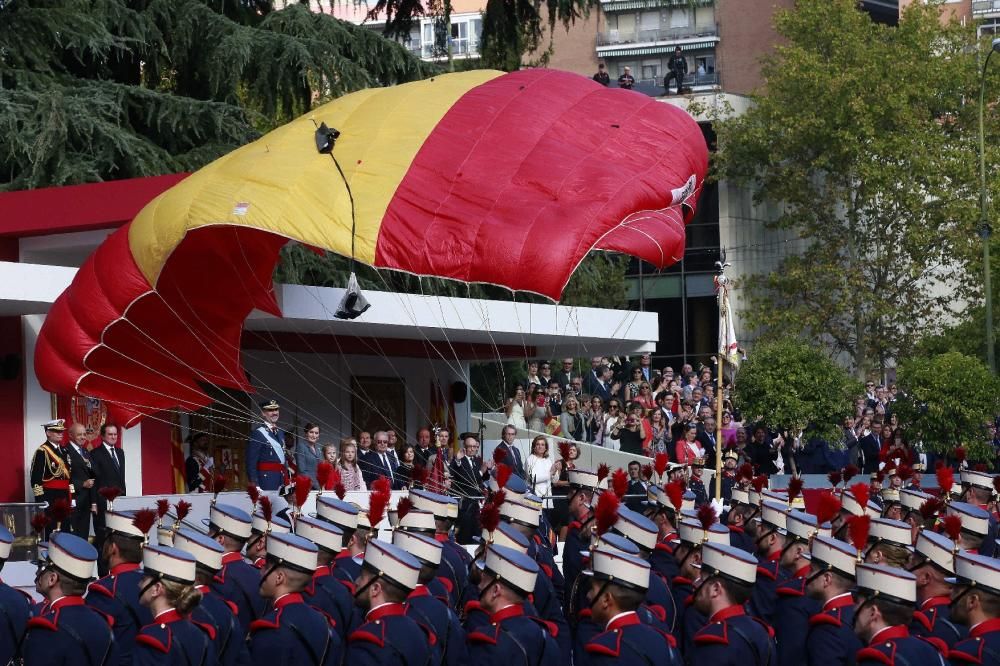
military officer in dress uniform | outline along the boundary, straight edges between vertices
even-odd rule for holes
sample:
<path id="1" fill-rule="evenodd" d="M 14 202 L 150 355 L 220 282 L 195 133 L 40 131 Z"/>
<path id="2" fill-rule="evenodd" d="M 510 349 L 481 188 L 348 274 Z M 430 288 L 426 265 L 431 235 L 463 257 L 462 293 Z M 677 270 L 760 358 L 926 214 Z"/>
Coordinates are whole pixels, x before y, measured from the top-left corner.
<path id="1" fill-rule="evenodd" d="M 95 548 L 84 540 L 64 532 L 54 532 L 49 540 L 47 554 L 38 577 L 37 588 L 47 602 L 44 613 L 29 620 L 22 653 L 26 665 L 72 664 L 78 666 L 103 666 L 120 662 L 111 626 L 113 619 L 87 605 L 83 598 L 88 583 L 93 577 L 98 555 Z"/>
<path id="2" fill-rule="evenodd" d="M 150 609 L 154 620 L 140 629 L 133 652 L 135 666 L 186 664 L 193 666 L 215 666 L 217 662 L 216 650 L 213 644 L 216 634 L 214 626 L 186 619 L 201 600 L 201 594 L 195 589 L 196 565 L 194 557 L 188 553 L 172 547 L 160 546 L 145 546 L 143 553 L 143 576 L 139 582 L 139 602 Z"/>
<path id="3" fill-rule="evenodd" d="M 735 546 L 751 554 L 757 552 L 753 534 L 750 530 L 751 517 L 756 513 L 756 508 L 750 502 L 750 492 L 743 488 L 733 487 L 729 504 L 730 508 L 726 515 L 726 523 L 730 530 L 731 545 Z"/>
<path id="4" fill-rule="evenodd" d="M 393 545 L 373 538 L 366 547 L 361 572 L 356 582 L 355 600 L 365 614 L 362 624 L 349 635 L 345 663 L 354 666 L 410 664 L 415 666 L 430 663 L 431 646 L 436 640 L 432 630 L 407 616 L 404 603 L 407 597 L 419 584 L 420 562 L 410 554 Z"/>
<path id="5" fill-rule="evenodd" d="M 309 583 L 300 593 L 306 603 L 319 609 L 334 621 L 334 629 L 344 645 L 347 635 L 357 623 L 351 588 L 333 575 L 334 558 L 343 550 L 343 531 L 334 524 L 303 514 L 296 519 L 295 533 L 317 545 L 317 566 Z"/>
<path id="6" fill-rule="evenodd" d="M 30 473 L 30 479 L 35 500 L 39 502 L 46 502 L 51 507 L 57 500 L 64 499 L 72 503 L 74 491 L 71 480 L 72 470 L 69 450 L 63 441 L 66 428 L 64 419 L 57 419 L 43 424 L 46 438 L 46 442 L 39 446 L 33 458 Z M 46 527 L 45 539 L 56 525 Z"/>
<path id="7" fill-rule="evenodd" d="M 790 577 L 778 582 L 776 606 L 774 616 L 778 660 L 778 664 L 794 664 L 804 653 L 810 617 L 820 612 L 822 604 L 807 595 L 805 590 L 811 565 L 808 558 L 810 541 L 818 534 L 830 536 L 830 524 L 819 525 L 816 517 L 803 511 L 789 510 L 786 515 L 785 544 L 780 563 L 782 568 L 791 573 Z M 768 511 L 772 508 L 767 503 L 763 511 Z"/>
<path id="8" fill-rule="evenodd" d="M 449 538 L 449 508 L 452 498 L 425 490 L 413 489 L 408 495 L 415 509 L 430 512 L 434 519 L 434 531 L 431 536 L 442 543 L 443 548 L 440 568 L 440 572 L 448 581 L 452 588 L 450 592 L 453 599 L 458 600 L 462 598 L 468 582 L 468 564 L 467 551 Z"/>
<path id="9" fill-rule="evenodd" d="M 432 659 L 434 663 L 449 666 L 465 666 L 469 659 L 465 632 L 456 613 L 447 605 L 447 596 L 443 599 L 433 594 L 429 585 L 433 583 L 442 558 L 443 547 L 440 542 L 425 535 L 395 529 L 393 533 L 393 545 L 415 557 L 420 563 L 419 583 L 406 599 L 406 614 L 419 624 L 432 629 L 436 639 L 432 647 Z"/>
<path id="10" fill-rule="evenodd" d="M 721 478 L 721 497 L 724 505 L 729 506 L 731 502 L 732 495 L 732 491 L 736 484 L 737 478 L 737 467 L 739 463 L 739 454 L 734 448 L 726 448 L 723 453 L 723 468 Z M 719 480 L 713 477 L 710 484 L 711 492 L 711 498 L 715 497 L 716 486 Z"/>
<path id="11" fill-rule="evenodd" d="M 696 458 L 689 464 L 690 472 L 687 488 L 695 495 L 695 507 L 700 506 L 709 502 L 709 498 L 707 492 L 705 484 L 702 477 L 705 465 L 705 458 Z"/>
<path id="12" fill-rule="evenodd" d="M 262 616 L 265 604 L 259 593 L 260 572 L 242 557 L 242 551 L 251 535 L 252 525 L 251 516 L 241 509 L 225 504 L 217 503 L 210 509 L 209 526 L 209 536 L 216 540 L 223 548 L 222 568 L 213 581 L 212 587 L 221 596 L 237 606 L 241 629 L 244 634 L 249 628 L 251 622 Z"/>
<path id="13" fill-rule="evenodd" d="M 806 585 L 806 593 L 822 604 L 821 611 L 810 618 L 804 653 L 806 666 L 847 666 L 854 663 L 855 655 L 863 646 L 853 630 L 854 602 L 851 591 L 855 585 L 856 551 L 851 545 L 828 536 L 816 535 L 810 545 L 810 571 Z"/>
<path id="14" fill-rule="evenodd" d="M 617 520 L 611 530 L 628 539 L 639 548 L 638 558 L 648 561 L 656 546 L 658 535 L 657 526 L 647 517 L 620 506 Z M 668 632 L 673 630 L 677 616 L 674 600 L 669 591 L 668 581 L 654 570 L 648 582 L 645 606 L 660 619 L 662 629 Z"/>
<path id="15" fill-rule="evenodd" d="M 648 583 L 652 575 L 649 563 L 613 548 L 599 546 L 591 552 L 589 573 L 591 577 L 588 597 L 592 620 L 603 628 L 603 632 L 595 636 L 584 646 L 588 664 L 617 664 L 628 666 L 654 663 L 668 666 L 681 664 L 673 635 L 644 623 L 636 612 L 646 597 Z"/>
<path id="16" fill-rule="evenodd" d="M 563 572 L 566 592 L 563 602 L 565 614 L 568 618 L 573 618 L 573 608 L 571 610 L 572 590 L 576 589 L 576 582 L 584 567 L 582 554 L 590 545 L 590 524 L 593 519 L 592 502 L 600 484 L 597 473 L 591 470 L 577 468 L 568 470 L 567 479 L 569 486 L 567 498 L 568 510 L 571 521 L 568 526 L 563 552 Z"/>
<path id="17" fill-rule="evenodd" d="M 996 544 L 1000 531 L 1000 524 L 997 513 L 997 499 L 998 495 L 995 483 L 995 475 L 990 473 L 967 469 L 960 471 L 963 488 L 962 500 L 972 504 L 986 511 L 989 515 L 989 526 L 986 538 L 980 549 L 980 554 L 992 557 L 997 555 Z"/>
<path id="18" fill-rule="evenodd" d="M 0 615 L 4 616 L 0 624 L 0 663 L 7 664 L 19 655 L 21 643 L 23 639 L 31 613 L 31 605 L 32 599 L 26 594 L 0 581 Z M 0 526 L 0 570 L 9 557 L 13 546 L 14 537 L 6 527 Z"/>
<path id="19" fill-rule="evenodd" d="M 266 561 L 261 573 L 260 594 L 271 602 L 272 608 L 260 619 L 251 623 L 248 640 L 251 659 L 253 664 L 300 664 L 304 666 L 332 666 L 340 664 L 343 656 L 343 645 L 329 618 L 318 610 L 304 602 L 301 592 L 308 586 L 318 565 L 317 548 L 312 542 L 295 534 L 274 532 L 267 539 Z"/>
<path id="20" fill-rule="evenodd" d="M 317 518 L 332 524 L 343 532 L 343 547 L 333 560 L 333 575 L 346 584 L 353 594 L 354 583 L 359 575 L 367 538 L 367 530 L 359 531 L 359 510 L 357 506 L 329 496 L 319 495 L 316 501 Z"/>
<path id="21" fill-rule="evenodd" d="M 986 538 L 990 530 L 991 514 L 985 510 L 968 503 L 953 501 L 948 504 L 946 510 L 947 515 L 958 515 L 962 520 L 962 527 L 959 542 L 960 548 L 978 554 L 982 548 L 987 547 Z"/>
<path id="22" fill-rule="evenodd" d="M 929 666 L 944 664 L 943 659 L 931 643 L 910 635 L 908 627 L 912 621 L 916 599 L 916 581 L 913 575 L 902 569 L 860 562 L 856 567 L 856 588 L 854 631 L 866 645 L 856 655 L 857 666 L 901 666 L 914 665 Z"/>
<path id="23" fill-rule="evenodd" d="M 960 551 L 955 557 L 956 576 L 951 581 L 953 585 L 952 600 L 952 610 L 955 620 L 970 627 L 968 638 L 956 643 L 949 651 L 949 659 L 953 666 L 972 664 L 983 665 L 1000 663 L 1000 560 Z"/>
<path id="24" fill-rule="evenodd" d="M 756 540 L 758 555 L 760 559 L 757 569 L 757 577 L 748 611 L 769 625 L 772 622 L 777 602 L 777 591 L 778 581 L 790 578 L 791 574 L 782 567 L 781 559 L 786 543 L 786 527 L 787 505 L 774 500 L 766 499 L 761 502 L 760 517 Z"/>
<path id="25" fill-rule="evenodd" d="M 274 399 L 260 403 L 263 423 L 253 430 L 247 443 L 246 464 L 248 480 L 264 491 L 277 491 L 290 482 L 283 439 L 284 435 L 277 425 L 280 414 L 280 406 Z"/>
<path id="26" fill-rule="evenodd" d="M 946 654 L 956 642 L 965 638 L 968 632 L 966 627 L 954 623 L 951 618 L 950 606 L 952 587 L 947 581 L 949 576 L 954 576 L 954 554 L 957 550 L 953 541 L 935 531 L 924 529 L 919 532 L 907 569 L 916 576 L 917 609 L 910 628 L 912 634 L 930 640 L 942 654 Z"/>
<path id="27" fill-rule="evenodd" d="M 865 561 L 874 564 L 882 564 L 897 568 L 904 568 L 908 565 L 912 551 L 912 542 L 910 526 L 905 522 L 884 518 L 872 518 L 870 523 L 869 538 L 870 545 L 865 556 Z"/>
<path id="28" fill-rule="evenodd" d="M 690 653 L 694 636 L 704 625 L 707 618 L 693 606 L 694 581 L 700 576 L 701 554 L 702 545 L 709 542 L 730 545 L 730 530 L 725 526 L 715 522 L 707 531 L 700 523 L 690 519 L 684 519 L 678 526 L 678 542 L 674 549 L 674 554 L 678 564 L 678 575 L 673 578 L 670 588 L 678 614 L 674 624 L 673 634 L 684 655 Z"/>
<path id="29" fill-rule="evenodd" d="M 266 544 L 269 533 L 291 533 L 291 525 L 289 521 L 276 515 L 266 516 L 262 510 L 258 509 L 253 514 L 251 524 L 251 535 L 245 547 L 246 558 L 258 569 L 262 569 L 266 555 Z"/>
<path id="30" fill-rule="evenodd" d="M 110 569 L 109 575 L 99 579 L 89 585 L 86 597 L 87 604 L 114 619 L 113 629 L 122 666 L 131 666 L 132 654 L 136 636 L 142 627 L 152 622 L 152 616 L 148 608 L 139 603 L 139 581 L 142 577 L 141 565 L 143 543 L 148 536 L 133 524 L 133 514 L 108 511 L 105 515 L 105 527 L 107 535 L 104 541 L 102 559 L 107 562 Z"/>
<path id="31" fill-rule="evenodd" d="M 478 585 L 480 605 L 490 614 L 490 624 L 481 626 L 468 634 L 471 663 L 493 666 L 559 666 L 566 663 L 569 657 L 562 655 L 552 634 L 557 630 L 544 621 L 525 614 L 524 603 L 535 587 L 539 571 L 537 563 L 526 554 L 495 544 L 486 547 L 484 558 L 476 563 L 482 574 Z"/>
<path id="32" fill-rule="evenodd" d="M 722 544 L 706 543 L 702 547 L 701 575 L 694 594 L 694 607 L 708 618 L 706 625 L 695 635 L 691 652 L 687 656 L 688 663 L 718 666 L 765 666 L 775 663 L 773 633 L 769 626 L 746 613 L 744 606 L 750 599 L 751 590 L 757 578 L 757 559 L 740 549 Z"/>
<path id="33" fill-rule="evenodd" d="M 201 601 L 192 611 L 191 620 L 212 626 L 215 632 L 214 646 L 219 666 L 232 666 L 249 663 L 249 656 L 238 618 L 238 609 L 235 604 L 224 599 L 210 587 L 216 574 L 222 569 L 223 547 L 207 535 L 192 529 L 182 528 L 173 535 L 173 547 L 190 554 L 196 561 L 196 588 L 201 594 Z"/>

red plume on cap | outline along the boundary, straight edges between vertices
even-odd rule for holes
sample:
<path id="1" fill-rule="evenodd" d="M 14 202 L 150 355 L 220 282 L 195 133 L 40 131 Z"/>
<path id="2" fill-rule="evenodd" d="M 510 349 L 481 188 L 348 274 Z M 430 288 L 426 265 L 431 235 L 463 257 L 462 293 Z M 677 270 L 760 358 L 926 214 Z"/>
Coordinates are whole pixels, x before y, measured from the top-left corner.
<path id="1" fill-rule="evenodd" d="M 44 530 L 48 525 L 50 521 L 49 517 L 44 512 L 40 511 L 34 514 L 31 519 L 31 527 L 38 537 L 41 538 L 44 532 Z"/>
<path id="2" fill-rule="evenodd" d="M 491 498 L 491 502 L 495 507 L 499 509 L 503 504 L 506 500 L 506 491 L 502 490 L 497 490 L 499 491 L 494 492 Z"/>
<path id="3" fill-rule="evenodd" d="M 223 473 L 219 472 L 214 475 L 212 485 L 212 491 L 216 496 L 226 488 L 227 482 L 227 476 Z"/>
<path id="4" fill-rule="evenodd" d="M 401 521 L 409 512 L 414 506 L 412 501 L 407 497 L 403 497 L 398 501 L 396 508 L 397 518 Z"/>
<path id="5" fill-rule="evenodd" d="M 943 503 L 939 498 L 931 497 L 922 503 L 919 508 L 919 512 L 924 520 L 929 520 L 937 516 L 937 515 L 943 507 Z"/>
<path id="6" fill-rule="evenodd" d="M 860 557 L 866 546 L 870 529 L 871 518 L 868 514 L 857 516 L 853 516 L 848 519 L 848 529 L 850 541 L 858 551 Z"/>
<path id="7" fill-rule="evenodd" d="M 754 475 L 753 470 L 753 466 L 749 463 L 744 463 L 737 469 L 737 478 L 741 481 L 750 482 L 753 478 Z"/>
<path id="8" fill-rule="evenodd" d="M 843 482 L 846 486 L 851 480 L 855 476 L 861 472 L 858 467 L 852 464 L 849 464 L 843 469 L 842 474 Z"/>
<path id="9" fill-rule="evenodd" d="M 961 465 L 966 459 L 967 454 L 966 450 L 963 446 L 959 446 L 954 449 L 953 454 L 956 461 Z"/>
<path id="10" fill-rule="evenodd" d="M 597 534 L 604 534 L 614 526 L 618 519 L 618 511 L 620 503 L 619 498 L 614 493 L 603 493 L 599 496 L 595 510 L 595 523 Z"/>
<path id="11" fill-rule="evenodd" d="M 789 507 L 793 502 L 801 493 L 804 483 L 802 479 L 796 476 L 789 480 L 787 492 Z"/>
<path id="12" fill-rule="evenodd" d="M 645 481 L 649 482 L 652 478 L 654 472 L 653 465 L 648 463 L 643 465 L 641 469 L 641 475 Z"/>
<path id="13" fill-rule="evenodd" d="M 342 482 L 338 481 L 333 487 L 335 493 L 339 500 L 343 500 L 346 494 L 346 488 Z"/>
<path id="14" fill-rule="evenodd" d="M 697 517 L 703 529 L 708 530 L 716 521 L 717 516 L 714 508 L 711 504 L 707 503 L 701 506 L 697 511 Z"/>
<path id="15" fill-rule="evenodd" d="M 185 500 L 179 500 L 175 505 L 176 518 L 178 523 L 188 516 L 189 513 L 192 506 L 191 503 Z"/>
<path id="16" fill-rule="evenodd" d="M 683 502 L 684 488 L 680 481 L 674 481 L 669 483 L 664 487 L 664 491 L 676 511 L 680 512 Z"/>
<path id="17" fill-rule="evenodd" d="M 60 498 L 51 504 L 48 511 L 51 522 L 54 523 L 61 529 L 61 523 L 70 517 L 72 510 L 70 502 L 67 498 Z"/>
<path id="18" fill-rule="evenodd" d="M 505 464 L 501 463 L 497 464 L 495 473 L 496 477 L 497 487 L 501 489 L 506 487 L 507 483 L 514 472 L 511 467 Z"/>
<path id="19" fill-rule="evenodd" d="M 133 517 L 132 524 L 141 532 L 145 535 L 149 532 L 158 518 L 157 512 L 147 508 L 136 511 Z"/>
<path id="20" fill-rule="evenodd" d="M 496 465 L 498 465 L 502 463 L 506 460 L 507 454 L 506 450 L 498 446 L 493 452 L 493 460 Z"/>
<path id="21" fill-rule="evenodd" d="M 251 501 L 251 511 L 253 511 L 257 504 L 259 500 L 260 496 L 260 492 L 258 487 L 253 483 L 248 483 L 247 488 L 247 492 L 249 497 Z"/>
<path id="22" fill-rule="evenodd" d="M 869 489 L 867 485 L 863 483 L 858 483 L 850 486 L 850 491 L 860 506 L 863 515 L 867 512 L 867 508 L 869 497 Z"/>
<path id="23" fill-rule="evenodd" d="M 316 478 L 321 490 L 327 489 L 330 478 L 334 471 L 333 465 L 327 461 L 322 461 L 317 464 Z"/>
<path id="24" fill-rule="evenodd" d="M 561 459 L 565 462 L 568 462 L 570 459 L 570 443 L 564 440 L 559 442 L 558 446 Z"/>
<path id="25" fill-rule="evenodd" d="M 662 453 L 657 453 L 654 459 L 654 468 L 659 479 L 662 479 L 663 474 L 665 473 L 669 463 L 669 458 L 666 453 L 660 452 Z"/>
<path id="26" fill-rule="evenodd" d="M 368 518 L 373 531 L 377 530 L 377 526 L 382 520 L 391 497 L 391 484 L 386 477 L 379 477 L 372 485 L 372 491 L 370 495 L 369 502 Z"/>
<path id="27" fill-rule="evenodd" d="M 884 482 L 885 478 L 885 469 L 891 469 L 888 465 L 882 470 L 876 472 L 875 480 L 880 484 Z"/>
<path id="28" fill-rule="evenodd" d="M 954 484 L 954 479 L 953 470 L 949 467 L 943 465 L 937 468 L 936 472 L 935 472 L 940 492 L 943 496 L 950 491 Z"/>
<path id="29" fill-rule="evenodd" d="M 168 513 L 170 508 L 170 504 L 169 500 L 165 498 L 161 498 L 156 501 L 156 508 L 157 518 L 162 520 L 163 517 Z"/>
<path id="30" fill-rule="evenodd" d="M 611 482 L 612 488 L 614 493 L 619 499 L 623 499 L 627 493 L 629 484 L 627 473 L 623 469 L 619 468 L 612 473 Z"/>
<path id="31" fill-rule="evenodd" d="M 962 521 L 960 516 L 952 514 L 944 517 L 942 521 L 943 525 L 943 530 L 952 541 L 958 542 L 962 526 Z"/>
<path id="32" fill-rule="evenodd" d="M 304 505 L 308 498 L 312 484 L 312 480 L 309 476 L 301 474 L 295 477 L 295 505 L 300 509 Z"/>
<path id="33" fill-rule="evenodd" d="M 273 509 L 270 497 L 266 495 L 262 495 L 259 500 L 259 505 L 261 513 L 267 523 L 271 522 L 273 515 Z"/>
<path id="34" fill-rule="evenodd" d="M 995 490 L 999 495 L 1000 493 L 1000 475 L 993 477 L 993 485 Z"/>
<path id="35" fill-rule="evenodd" d="M 112 487 L 103 487 L 99 489 L 99 493 L 106 501 L 110 503 L 114 501 L 115 499 L 121 495 L 121 491 L 119 488 L 111 486 Z"/>
<path id="36" fill-rule="evenodd" d="M 904 483 L 912 478 L 913 474 L 913 470 L 909 465 L 905 464 L 901 464 L 897 469 L 897 475 Z"/>
<path id="37" fill-rule="evenodd" d="M 842 507 L 841 501 L 836 496 L 831 493 L 823 493 L 819 498 L 816 514 L 818 524 L 821 526 L 825 523 L 832 521 L 840 511 Z"/>
<path id="38" fill-rule="evenodd" d="M 766 475 L 758 475 L 751 480 L 751 484 L 755 492 L 761 493 L 764 488 L 768 483 L 768 479 Z"/>
<path id="39" fill-rule="evenodd" d="M 490 502 L 486 502 L 482 507 L 480 511 L 480 523 L 483 529 L 490 533 L 494 532 L 497 528 L 500 522 L 500 515 L 499 508 L 495 506 Z"/>
<path id="40" fill-rule="evenodd" d="M 598 468 L 597 473 L 597 479 L 599 484 L 605 479 L 609 476 L 610 470 L 609 466 L 605 463 L 601 463 Z"/>
<path id="41" fill-rule="evenodd" d="M 414 465 L 411 475 L 411 479 L 414 485 L 423 487 L 426 483 L 428 478 L 428 469 L 423 465 Z"/>
<path id="42" fill-rule="evenodd" d="M 842 480 L 842 472 L 839 470 L 835 470 L 828 473 L 828 479 L 831 484 L 834 488 L 838 487 Z"/>

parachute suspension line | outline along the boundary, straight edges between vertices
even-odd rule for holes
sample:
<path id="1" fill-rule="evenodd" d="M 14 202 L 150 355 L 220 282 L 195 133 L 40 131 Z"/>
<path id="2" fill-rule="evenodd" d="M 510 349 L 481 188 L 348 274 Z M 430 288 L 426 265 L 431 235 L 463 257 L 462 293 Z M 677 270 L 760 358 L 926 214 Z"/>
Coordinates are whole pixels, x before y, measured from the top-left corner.
<path id="1" fill-rule="evenodd" d="M 483 301 L 486 299 L 472 298 L 471 293 L 471 285 L 467 285 L 467 292 L 470 302 L 474 308 L 478 308 L 481 320 L 489 337 L 494 350 L 494 354 L 496 359 L 496 364 L 499 371 L 500 387 L 500 405 L 504 404 L 508 390 L 505 370 L 501 353 L 492 332 L 492 327 L 489 315 L 489 306 Z M 483 401 L 487 404 L 491 403 Z"/>

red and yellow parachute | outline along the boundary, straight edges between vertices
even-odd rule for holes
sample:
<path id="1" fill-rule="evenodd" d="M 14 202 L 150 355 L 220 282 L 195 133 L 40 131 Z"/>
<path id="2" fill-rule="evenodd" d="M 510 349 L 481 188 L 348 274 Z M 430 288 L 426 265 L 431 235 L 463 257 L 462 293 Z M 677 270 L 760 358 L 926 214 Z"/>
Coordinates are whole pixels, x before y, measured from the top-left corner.
<path id="1" fill-rule="evenodd" d="M 281 246 L 291 240 L 351 257 L 374 267 L 534 292 L 557 300 L 576 266 L 592 248 L 626 253 L 663 267 L 682 258 L 685 228 L 707 168 L 707 149 L 699 127 L 683 110 L 630 91 L 605 88 L 586 78 L 561 71 L 534 69 L 507 74 L 483 70 L 452 74 L 389 88 L 368 89 L 337 99 L 202 168 L 148 204 L 130 224 L 110 236 L 87 261 L 46 318 L 36 349 L 36 374 L 46 391 L 103 398 L 112 404 L 117 421 L 127 423 L 159 409 L 194 409 L 211 403 L 200 382 L 249 389 L 238 356 L 243 322 L 254 307 L 279 315 L 270 280 Z M 341 132 L 333 151 L 350 185 L 356 208 L 355 235 L 348 193 L 329 156 L 318 152 L 313 133 L 320 122 Z"/>

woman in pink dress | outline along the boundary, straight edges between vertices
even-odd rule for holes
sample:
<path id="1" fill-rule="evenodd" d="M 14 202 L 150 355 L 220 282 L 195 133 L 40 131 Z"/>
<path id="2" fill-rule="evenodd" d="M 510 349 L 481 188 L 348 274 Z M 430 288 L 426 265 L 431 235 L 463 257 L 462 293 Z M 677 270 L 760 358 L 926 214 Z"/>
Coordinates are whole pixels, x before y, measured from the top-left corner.
<path id="1" fill-rule="evenodd" d="M 341 447 L 340 458 L 336 466 L 341 476 L 341 480 L 346 491 L 363 491 L 367 490 L 361 471 L 357 463 L 357 444 L 353 438 L 347 438 L 341 441 Z"/>
<path id="2" fill-rule="evenodd" d="M 676 444 L 675 451 L 677 462 L 683 464 L 689 464 L 700 458 L 704 458 L 705 454 L 705 450 L 697 440 L 697 426 L 693 423 L 689 423 L 685 429 L 684 438 Z"/>

